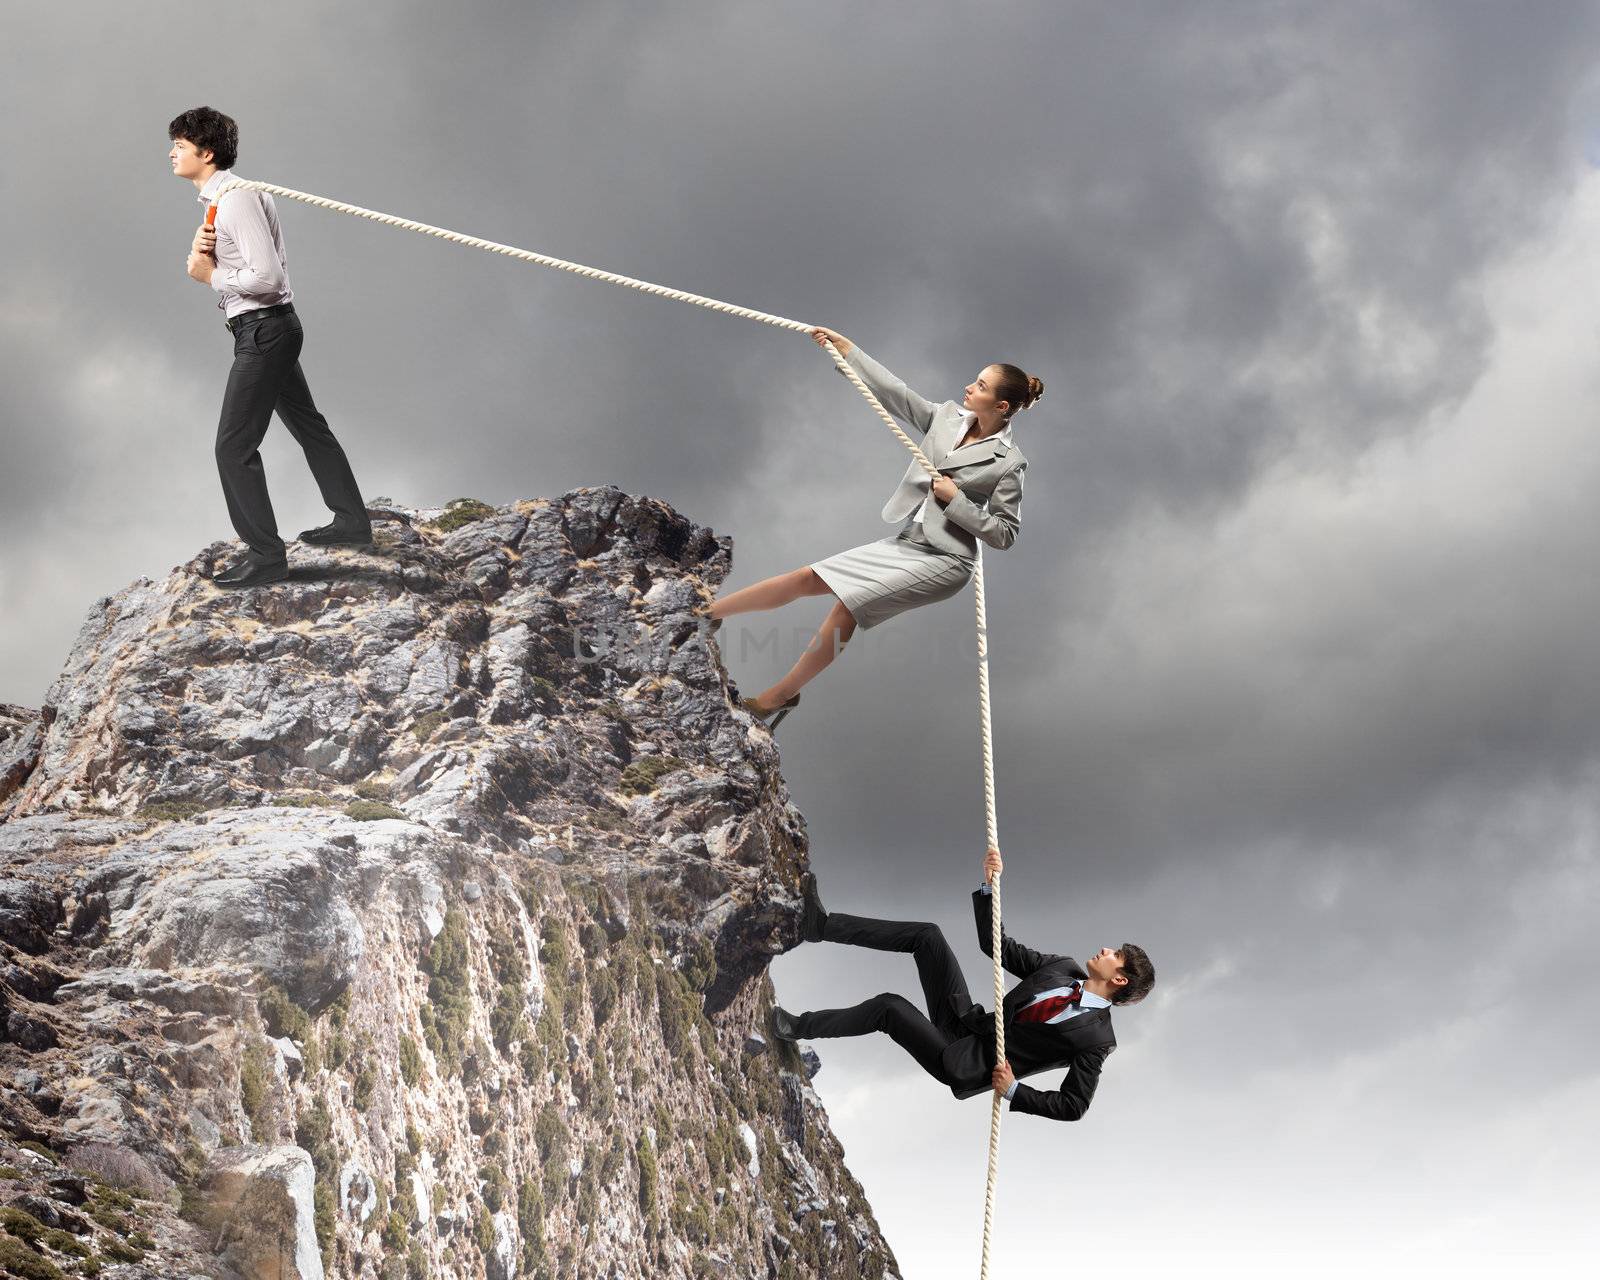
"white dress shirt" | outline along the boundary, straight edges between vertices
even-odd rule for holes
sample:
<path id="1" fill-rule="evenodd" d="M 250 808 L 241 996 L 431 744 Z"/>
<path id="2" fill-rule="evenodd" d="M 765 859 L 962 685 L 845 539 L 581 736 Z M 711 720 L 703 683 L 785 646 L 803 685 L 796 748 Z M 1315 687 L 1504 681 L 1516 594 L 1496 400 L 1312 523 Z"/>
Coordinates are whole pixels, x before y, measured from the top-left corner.
<path id="1" fill-rule="evenodd" d="M 1066 1006 L 1046 1021 L 1053 1024 L 1062 1022 L 1081 1013 L 1094 1009 L 1110 1007 L 1112 1002 L 1108 999 L 1089 992 L 1084 988 L 1078 1004 Z M 1070 994 L 1071 986 L 1063 986 L 1042 991 L 1023 1009 L 1053 996 Z M 1008 1101 L 1013 1097 L 1018 1081 L 1014 1079 L 1004 1095 Z M 980 886 L 980 892 L 991 893 L 991 887 L 986 883 Z M 1081 981 L 1074 984 L 1081 986 Z"/>
<path id="2" fill-rule="evenodd" d="M 211 287 L 221 295 L 217 304 L 229 319 L 246 311 L 292 302 L 293 295 L 288 276 L 284 241 L 272 197 L 265 192 L 250 189 L 231 191 L 221 200 L 215 222 L 217 267 L 212 276 Z M 217 170 L 200 189 L 198 199 L 206 207 L 216 202 L 216 190 L 235 176 L 231 170 Z"/>

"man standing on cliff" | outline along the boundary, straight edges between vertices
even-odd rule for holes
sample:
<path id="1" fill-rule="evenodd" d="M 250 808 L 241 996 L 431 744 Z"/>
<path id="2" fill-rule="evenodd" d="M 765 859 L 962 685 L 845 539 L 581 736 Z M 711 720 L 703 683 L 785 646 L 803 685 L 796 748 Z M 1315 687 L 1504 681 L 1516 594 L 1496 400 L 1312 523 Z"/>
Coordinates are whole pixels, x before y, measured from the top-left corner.
<path id="1" fill-rule="evenodd" d="M 1097 952 L 1082 966 L 1068 956 L 1037 952 L 1003 935 L 1002 966 L 1021 981 L 1004 996 L 1007 1061 L 996 1063 L 993 1016 L 972 1001 L 957 960 L 938 927 L 932 923 L 880 920 L 825 911 L 818 897 L 813 874 L 803 877 L 804 907 L 801 930 L 804 941 L 824 941 L 913 954 L 924 993 L 927 1015 L 898 994 L 883 993 L 850 1008 L 793 1014 L 775 1006 L 772 1017 L 774 1035 L 789 1040 L 852 1036 L 883 1030 L 960 1099 L 992 1089 L 1011 1101 L 1011 1110 L 1069 1122 L 1083 1117 L 1094 1095 L 1104 1060 L 1115 1047 L 1110 1007 L 1137 1003 L 1154 987 L 1154 969 L 1144 949 L 1131 943 Z M 992 881 L 1003 869 L 999 850 L 989 849 L 984 862 L 985 882 L 972 896 L 980 945 L 985 955 L 992 955 Z M 1068 1071 L 1059 1088 L 1047 1092 L 1022 1083 L 1017 1077 L 1063 1068 Z"/>
<path id="2" fill-rule="evenodd" d="M 259 449 L 275 409 L 302 449 L 334 521 L 300 534 L 300 541 L 320 546 L 365 545 L 372 541 L 369 517 L 345 453 L 315 405 L 299 362 L 304 333 L 293 306 L 282 232 L 271 195 L 254 190 L 234 190 L 218 202 L 217 190 L 233 177 L 239 134 L 233 119 L 207 106 L 179 114 L 169 125 L 173 175 L 192 181 L 204 206 L 218 205 L 214 229 L 200 225 L 186 263 L 189 276 L 214 290 L 234 340 L 234 357 L 221 410 L 215 454 L 230 518 L 247 551 L 244 557 L 212 579 L 221 586 L 248 587 L 280 580 L 287 575 L 286 547 L 278 533 Z"/>

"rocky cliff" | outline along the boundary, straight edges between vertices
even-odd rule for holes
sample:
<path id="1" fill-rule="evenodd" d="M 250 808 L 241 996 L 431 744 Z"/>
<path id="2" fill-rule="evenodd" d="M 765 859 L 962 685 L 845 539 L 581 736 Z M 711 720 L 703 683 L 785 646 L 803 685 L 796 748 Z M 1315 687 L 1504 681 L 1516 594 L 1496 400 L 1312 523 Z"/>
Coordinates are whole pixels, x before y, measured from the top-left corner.
<path id="1" fill-rule="evenodd" d="M 381 503 L 371 551 L 295 549 L 289 581 L 237 594 L 208 582 L 220 543 L 160 581 L 141 580 L 94 606 L 42 711 L 0 707 L 0 1271 L 21 1276 L 177 1277 L 796 1277 L 894 1275 L 894 1263 L 809 1084 L 817 1060 L 764 1037 L 769 958 L 797 941 L 797 881 L 807 856 L 804 820 L 787 797 L 772 736 L 738 708 L 717 652 L 695 614 L 730 568 L 731 545 L 658 502 L 606 488 L 496 508 L 466 501 L 426 512 Z"/>

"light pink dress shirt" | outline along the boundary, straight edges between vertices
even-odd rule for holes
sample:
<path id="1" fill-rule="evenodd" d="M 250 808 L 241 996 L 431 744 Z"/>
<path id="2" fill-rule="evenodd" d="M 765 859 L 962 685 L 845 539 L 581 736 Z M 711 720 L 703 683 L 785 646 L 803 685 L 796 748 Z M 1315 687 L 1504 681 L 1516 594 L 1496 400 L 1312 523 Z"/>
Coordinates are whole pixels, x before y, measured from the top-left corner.
<path id="1" fill-rule="evenodd" d="M 255 190 L 237 190 L 227 193 L 219 203 L 215 225 L 217 267 L 212 276 L 211 287 L 221 295 L 217 304 L 229 319 L 250 310 L 291 302 L 293 295 L 288 276 L 284 239 L 271 195 Z M 236 175 L 228 170 L 218 170 L 200 189 L 198 200 L 207 207 L 216 202 L 215 191 Z"/>

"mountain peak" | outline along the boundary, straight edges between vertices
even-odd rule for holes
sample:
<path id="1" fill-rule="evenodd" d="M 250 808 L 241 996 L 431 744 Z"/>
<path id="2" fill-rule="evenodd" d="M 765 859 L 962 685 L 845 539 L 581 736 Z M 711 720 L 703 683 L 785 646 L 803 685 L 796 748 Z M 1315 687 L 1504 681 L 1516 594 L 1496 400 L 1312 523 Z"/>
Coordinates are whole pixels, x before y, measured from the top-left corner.
<path id="1" fill-rule="evenodd" d="M 371 549 L 294 549 L 286 581 L 230 593 L 209 581 L 229 543 L 96 603 L 41 711 L 0 707 L 0 1156 L 0 1194 L 37 1220 L 78 1213 L 87 1239 L 140 1275 L 633 1276 L 892 1274 L 893 1263 L 808 1083 L 816 1060 L 765 1039 L 769 959 L 797 941 L 797 880 L 808 859 L 804 820 L 787 796 L 772 736 L 741 709 L 698 613 L 731 567 L 731 544 L 655 500 L 604 487 L 496 506 L 465 500 L 420 511 L 378 501 Z M 51 1196 L 63 1178 L 84 1184 L 92 1217 Z"/>

